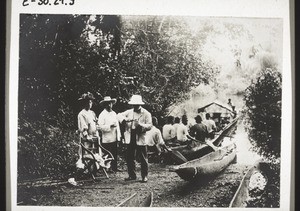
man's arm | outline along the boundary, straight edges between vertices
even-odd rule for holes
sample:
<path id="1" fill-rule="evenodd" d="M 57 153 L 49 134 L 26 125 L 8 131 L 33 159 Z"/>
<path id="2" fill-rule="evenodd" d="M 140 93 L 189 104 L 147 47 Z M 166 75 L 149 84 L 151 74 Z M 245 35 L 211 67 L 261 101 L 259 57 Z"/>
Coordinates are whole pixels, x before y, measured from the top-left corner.
<path id="1" fill-rule="evenodd" d="M 132 110 L 127 110 L 123 112 L 117 114 L 117 118 L 120 123 L 121 123 L 125 120 L 126 121 L 132 120 L 133 119 L 129 119 L 129 115 L 131 111 Z"/>
<path id="2" fill-rule="evenodd" d="M 149 131 L 152 127 L 152 115 L 148 112 L 144 112 L 145 118 L 145 122 L 143 123 L 139 122 L 139 126 L 141 127 L 141 131 L 144 132 Z"/>
<path id="3" fill-rule="evenodd" d="M 103 132 L 107 132 L 111 131 L 111 125 L 107 124 L 105 124 L 105 114 L 103 113 L 102 112 L 99 116 L 98 121 L 99 129 Z"/>

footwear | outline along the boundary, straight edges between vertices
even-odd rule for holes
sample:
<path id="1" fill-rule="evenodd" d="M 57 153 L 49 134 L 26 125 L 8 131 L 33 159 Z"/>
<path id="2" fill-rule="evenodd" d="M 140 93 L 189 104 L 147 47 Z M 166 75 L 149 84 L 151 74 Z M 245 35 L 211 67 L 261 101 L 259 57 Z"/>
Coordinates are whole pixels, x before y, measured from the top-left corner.
<path id="1" fill-rule="evenodd" d="M 148 180 L 147 177 L 145 177 L 140 181 L 143 183 L 147 183 Z"/>
<path id="2" fill-rule="evenodd" d="M 72 185 L 73 186 L 77 186 L 78 185 L 74 178 L 69 178 L 68 181 L 68 183 Z"/>
<path id="3" fill-rule="evenodd" d="M 135 180 L 137 179 L 133 177 L 129 177 L 124 179 L 126 181 L 130 181 Z"/>

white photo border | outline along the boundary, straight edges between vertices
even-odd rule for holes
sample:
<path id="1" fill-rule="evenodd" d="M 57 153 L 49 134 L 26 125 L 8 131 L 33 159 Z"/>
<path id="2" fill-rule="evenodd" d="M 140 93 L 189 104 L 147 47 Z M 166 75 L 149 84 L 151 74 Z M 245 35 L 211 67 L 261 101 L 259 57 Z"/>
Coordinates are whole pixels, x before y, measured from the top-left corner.
<path id="1" fill-rule="evenodd" d="M 75 0 L 74 6 L 65 6 L 63 5 L 55 7 L 31 5 L 29 6 L 22 6 L 22 0 L 12 0 L 11 5 L 10 22 L 7 27 L 11 34 L 8 39 L 11 42 L 7 43 L 9 60 L 7 69 L 8 81 L 8 124 L 7 146 L 9 150 L 7 154 L 11 157 L 7 162 L 9 172 L 7 173 L 10 179 L 10 192 L 7 197 L 11 200 L 8 205 L 13 210 L 51 210 L 55 209 L 64 210 L 99 210 L 99 207 L 57 207 L 17 206 L 16 194 L 17 190 L 17 136 L 18 120 L 17 116 L 18 112 L 18 90 L 16 86 L 18 80 L 19 48 L 19 19 L 21 13 L 38 14 L 109 14 L 132 15 L 179 15 L 183 16 L 224 17 L 263 18 L 279 18 L 283 19 L 283 41 L 282 72 L 283 76 L 282 91 L 282 133 L 281 138 L 282 142 L 281 157 L 281 179 L 280 208 L 276 210 L 290 210 L 291 175 L 292 143 L 292 98 L 291 55 L 289 0 L 225 0 L 155 0 L 151 1 L 141 0 L 112 0 L 108 1 L 100 0 Z M 123 208 L 114 208 L 106 207 L 100 209 L 110 210 Z M 230 208 L 218 208 L 218 210 L 227 210 Z M 182 208 L 172 208 L 172 210 L 182 210 Z M 154 208 L 161 210 L 170 208 Z M 272 210 L 270 207 L 262 210 Z M 210 208 L 196 208 L 203 210 Z"/>

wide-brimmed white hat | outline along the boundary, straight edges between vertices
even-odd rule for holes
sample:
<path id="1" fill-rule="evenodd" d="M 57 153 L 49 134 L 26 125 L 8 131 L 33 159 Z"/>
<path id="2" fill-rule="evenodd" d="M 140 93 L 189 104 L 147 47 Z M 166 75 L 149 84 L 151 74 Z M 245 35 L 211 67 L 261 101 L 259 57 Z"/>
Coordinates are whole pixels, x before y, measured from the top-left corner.
<path id="1" fill-rule="evenodd" d="M 111 96 L 105 96 L 104 99 L 99 103 L 101 104 L 107 102 L 113 102 L 111 103 L 115 104 L 117 100 L 114 98 L 109 97 Z"/>
<path id="2" fill-rule="evenodd" d="M 142 100 L 142 99 L 141 95 L 133 95 L 128 103 L 130 105 L 144 105 L 145 104 Z"/>

